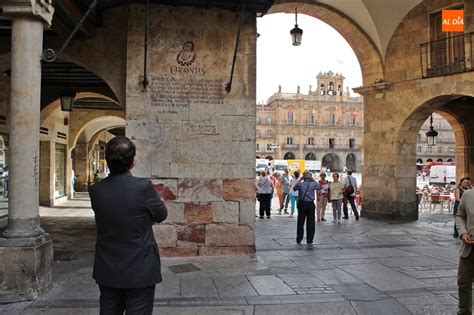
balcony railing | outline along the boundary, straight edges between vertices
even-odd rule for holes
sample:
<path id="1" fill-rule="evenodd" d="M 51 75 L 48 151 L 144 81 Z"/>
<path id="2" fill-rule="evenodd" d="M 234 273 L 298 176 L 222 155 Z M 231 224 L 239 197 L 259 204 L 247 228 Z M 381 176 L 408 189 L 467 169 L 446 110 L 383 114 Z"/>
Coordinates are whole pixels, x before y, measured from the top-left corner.
<path id="1" fill-rule="evenodd" d="M 297 144 L 283 144 L 282 147 L 283 150 L 297 150 L 299 147 L 299 145 Z"/>
<path id="2" fill-rule="evenodd" d="M 472 62 L 473 58 L 473 52 L 474 32 L 453 36 L 447 36 L 446 38 L 421 44 L 420 48 L 422 77 L 425 78 L 440 76 L 474 70 Z"/>

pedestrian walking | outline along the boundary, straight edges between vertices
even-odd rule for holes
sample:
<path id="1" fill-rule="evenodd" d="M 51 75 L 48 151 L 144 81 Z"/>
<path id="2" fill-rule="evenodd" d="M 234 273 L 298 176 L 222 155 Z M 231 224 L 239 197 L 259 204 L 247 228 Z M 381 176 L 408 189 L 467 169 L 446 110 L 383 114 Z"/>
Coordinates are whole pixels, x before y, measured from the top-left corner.
<path id="1" fill-rule="evenodd" d="M 459 204 L 464 192 L 471 188 L 468 177 L 463 177 L 459 182 L 459 183 L 455 190 L 455 200 L 453 208 L 453 214 L 455 218 L 458 211 Z M 454 238 L 458 238 L 459 236 L 457 229 L 456 223 L 455 222 L 453 236 Z"/>
<path id="2" fill-rule="evenodd" d="M 312 244 L 313 242 L 315 231 L 315 203 L 316 191 L 321 189 L 319 183 L 314 180 L 311 173 L 306 170 L 303 174 L 303 179 L 293 187 L 293 191 L 298 191 L 298 203 L 297 232 L 296 242 L 300 244 L 303 238 L 304 234 L 304 225 L 306 220 L 306 236 L 307 244 Z"/>
<path id="3" fill-rule="evenodd" d="M 460 255 L 457 280 L 458 286 L 459 307 L 458 314 L 465 315 L 472 315 L 472 288 L 474 277 L 474 252 L 473 248 L 474 244 L 474 190 L 465 190 L 461 199 L 456 217 L 456 225 L 462 242 L 460 250 Z"/>
<path id="4" fill-rule="evenodd" d="M 261 171 L 261 176 L 257 183 L 258 193 L 258 199 L 260 203 L 259 216 L 260 219 L 264 219 L 265 214 L 269 220 L 271 213 L 271 202 L 272 196 L 274 192 L 274 188 L 273 181 L 269 177 L 265 171 Z"/>
<path id="5" fill-rule="evenodd" d="M 332 223 L 340 223 L 341 221 L 341 210 L 343 195 L 343 183 L 339 181 L 339 174 L 337 173 L 332 173 L 333 180 L 334 181 L 329 184 L 329 200 L 331 201 L 333 212 L 333 219 Z"/>
<path id="6" fill-rule="evenodd" d="M 317 220 L 318 222 L 322 221 L 324 222 L 326 221 L 325 216 L 325 211 L 327 206 L 329 195 L 329 182 L 326 178 L 326 174 L 322 172 L 321 172 L 319 176 L 320 178 L 318 182 L 322 189 L 317 192 Z"/>
<path id="7" fill-rule="evenodd" d="M 281 181 L 281 174 L 275 172 L 273 176 L 276 179 L 274 185 L 275 183 L 275 189 L 277 194 L 278 200 L 278 214 L 281 215 L 281 205 L 283 201 L 283 187 Z"/>
<path id="8" fill-rule="evenodd" d="M 288 214 L 288 206 L 290 199 L 289 195 L 290 189 L 290 179 L 288 174 L 288 170 L 286 170 L 280 178 L 280 182 L 282 189 L 282 200 L 280 204 L 279 213 L 280 215 L 282 210 L 284 210 L 284 214 Z"/>
<path id="9" fill-rule="evenodd" d="M 344 194 L 345 200 L 343 205 L 344 219 L 349 219 L 347 203 L 350 203 L 352 210 L 356 220 L 359 220 L 359 215 L 356 204 L 355 203 L 355 197 L 357 190 L 357 182 L 356 178 L 352 175 L 352 170 L 348 169 L 350 170 L 347 170 L 347 175 L 343 182 L 344 184 Z"/>
<path id="10" fill-rule="evenodd" d="M 151 181 L 133 176 L 130 172 L 135 163 L 135 145 L 126 137 L 118 136 L 108 142 L 105 149 L 105 156 L 110 172 L 109 176 L 93 185 L 89 189 L 92 208 L 94 212 L 97 231 L 93 277 L 100 288 L 100 314 L 152 314 L 154 302 L 155 288 L 156 283 L 162 282 L 160 259 L 158 247 L 153 234 L 152 225 L 164 221 L 167 216 L 167 208 L 158 195 Z"/>
<path id="11" fill-rule="evenodd" d="M 290 194 L 289 192 L 290 199 L 290 217 L 294 217 L 293 216 L 295 212 L 295 208 L 298 198 L 298 191 L 293 190 L 293 188 L 299 181 L 300 173 L 297 171 L 295 171 L 290 181 Z"/>

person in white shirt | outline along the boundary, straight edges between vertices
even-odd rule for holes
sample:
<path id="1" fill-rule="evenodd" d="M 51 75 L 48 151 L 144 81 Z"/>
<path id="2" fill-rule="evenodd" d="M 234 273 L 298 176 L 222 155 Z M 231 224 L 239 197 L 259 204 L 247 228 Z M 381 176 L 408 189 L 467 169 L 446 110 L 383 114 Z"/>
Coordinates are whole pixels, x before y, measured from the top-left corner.
<path id="1" fill-rule="evenodd" d="M 261 176 L 257 183 L 258 195 L 258 199 L 260 203 L 259 216 L 260 219 L 263 219 L 265 214 L 269 220 L 271 213 L 270 214 L 271 207 L 271 201 L 273 194 L 274 190 L 274 186 L 272 181 L 265 171 L 261 171 Z"/>
<path id="2" fill-rule="evenodd" d="M 356 204 L 355 203 L 355 197 L 357 190 L 357 182 L 356 178 L 352 176 L 352 170 L 348 169 L 350 170 L 347 170 L 347 176 L 344 180 L 344 192 L 345 200 L 343 204 L 343 207 L 344 219 L 348 219 L 349 218 L 348 211 L 347 202 L 349 202 L 356 220 L 359 220 L 359 215 Z"/>

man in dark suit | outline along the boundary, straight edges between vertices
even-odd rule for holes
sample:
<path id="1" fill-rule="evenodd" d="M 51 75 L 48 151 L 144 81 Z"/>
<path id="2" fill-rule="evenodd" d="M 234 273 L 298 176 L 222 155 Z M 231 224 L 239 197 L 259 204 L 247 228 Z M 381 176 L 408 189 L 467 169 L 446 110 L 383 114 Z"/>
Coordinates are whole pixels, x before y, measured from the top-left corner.
<path id="1" fill-rule="evenodd" d="M 111 172 L 109 176 L 89 188 L 92 207 L 95 214 L 97 237 L 93 276 L 99 286 L 100 292 L 100 314 L 123 314 L 124 310 L 128 314 L 152 314 L 155 289 L 155 284 L 162 282 L 160 260 L 158 247 L 153 235 L 152 226 L 154 222 L 163 222 L 167 216 L 167 208 L 156 192 L 150 180 L 133 177 L 130 172 L 134 165 L 136 149 L 134 144 L 127 137 L 116 137 L 107 143 L 105 153 L 108 167 Z"/>

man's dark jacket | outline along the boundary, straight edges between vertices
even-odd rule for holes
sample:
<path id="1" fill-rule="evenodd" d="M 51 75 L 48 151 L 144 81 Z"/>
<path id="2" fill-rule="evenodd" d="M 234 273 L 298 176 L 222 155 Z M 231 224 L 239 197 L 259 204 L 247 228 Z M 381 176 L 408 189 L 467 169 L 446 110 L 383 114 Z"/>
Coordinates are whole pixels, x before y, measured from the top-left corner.
<path id="1" fill-rule="evenodd" d="M 156 192 L 150 180 L 134 177 L 129 173 L 123 174 L 112 174 L 89 188 L 92 208 L 95 213 L 97 232 L 97 237 L 93 276 L 98 284 L 112 288 L 142 288 L 162 282 L 160 261 L 158 246 L 155 241 L 152 229 L 153 222 L 163 222 L 167 216 L 167 208 Z"/>

